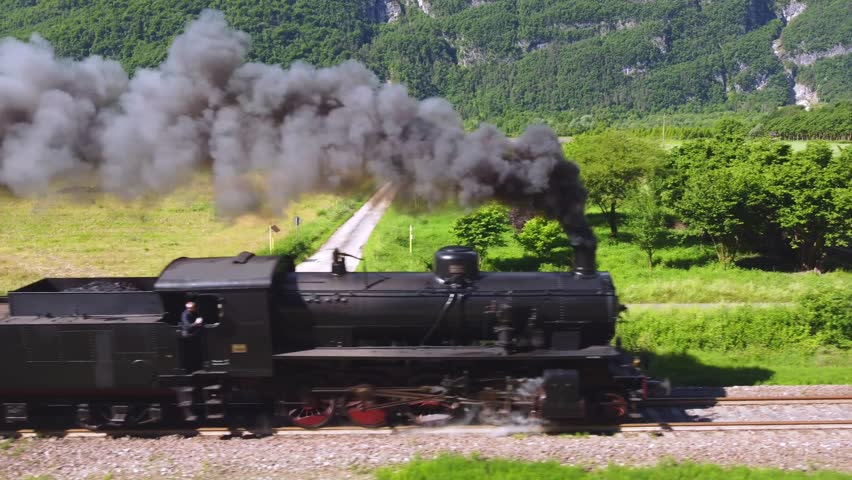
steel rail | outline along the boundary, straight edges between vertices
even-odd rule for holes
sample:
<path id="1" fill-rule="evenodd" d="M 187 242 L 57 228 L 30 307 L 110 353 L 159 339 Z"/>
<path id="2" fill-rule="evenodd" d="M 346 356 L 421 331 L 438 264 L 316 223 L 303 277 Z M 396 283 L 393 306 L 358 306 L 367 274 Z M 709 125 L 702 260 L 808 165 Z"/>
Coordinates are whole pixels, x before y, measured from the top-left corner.
<path id="1" fill-rule="evenodd" d="M 852 404 L 852 396 L 801 396 L 799 397 L 687 397 L 676 397 L 652 398 L 639 402 L 639 407 L 676 406 L 708 406 L 731 405 L 795 405 L 818 404 Z"/>
<path id="2" fill-rule="evenodd" d="M 308 430 L 296 427 L 284 427 L 258 432 L 257 436 L 350 435 L 431 435 L 454 434 L 484 435 L 541 434 L 554 434 L 586 432 L 590 433 L 673 432 L 762 431 L 777 430 L 852 430 L 852 420 L 812 420 L 807 421 L 707 422 L 639 423 L 615 425 L 601 425 L 525 426 L 519 425 L 497 426 L 454 426 L 432 427 L 405 426 L 370 429 L 348 426 L 323 428 L 315 430 Z M 250 429 L 232 429 L 221 427 L 207 427 L 194 429 L 127 430 L 94 431 L 82 429 L 73 429 L 54 431 L 41 431 L 30 429 L 0 432 L 0 436 L 23 438 L 61 437 L 70 438 L 102 438 L 131 436 L 156 438 L 165 436 L 208 437 L 239 437 L 256 436 Z"/>
<path id="3" fill-rule="evenodd" d="M 314 430 L 306 430 L 295 427 L 287 427 L 275 429 L 275 435 L 282 436 L 315 435 L 402 434 L 440 434 L 505 435 L 528 433 L 533 434 L 591 433 L 667 432 L 696 431 L 769 430 L 852 430 L 852 420 L 819 420 L 817 421 L 781 421 L 743 422 L 689 422 L 667 423 L 644 423 L 613 425 L 584 425 L 538 426 L 511 425 L 505 426 L 460 426 L 426 427 L 409 426 L 380 429 L 369 429 L 346 427 L 333 427 Z"/>

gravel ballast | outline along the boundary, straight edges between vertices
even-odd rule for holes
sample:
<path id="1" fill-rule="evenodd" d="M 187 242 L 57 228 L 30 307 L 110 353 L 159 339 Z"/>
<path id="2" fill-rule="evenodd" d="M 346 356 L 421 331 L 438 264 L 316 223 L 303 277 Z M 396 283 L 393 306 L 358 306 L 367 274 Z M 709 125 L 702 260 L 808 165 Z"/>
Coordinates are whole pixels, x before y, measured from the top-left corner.
<path id="1" fill-rule="evenodd" d="M 444 453 L 537 461 L 549 460 L 586 467 L 603 467 L 609 464 L 630 465 L 653 465 L 663 460 L 687 461 L 804 470 L 829 469 L 852 473 L 852 430 L 801 430 L 641 433 L 621 433 L 613 435 L 550 435 L 519 434 L 496 436 L 461 434 L 437 434 L 406 430 L 395 434 L 313 435 L 276 436 L 257 439 L 234 439 L 165 437 L 157 439 L 125 438 L 43 438 L 0 441 L 0 479 L 48 476 L 53 479 L 131 479 L 190 478 L 235 479 L 367 479 L 375 467 L 406 462 L 418 456 L 428 458 Z M 676 395 L 745 397 L 840 396 L 852 395 L 852 386 L 844 385 L 729 387 L 725 389 L 677 389 Z M 801 413 L 812 411 L 815 419 L 849 420 L 849 405 L 815 405 L 795 409 L 797 420 L 806 420 Z M 774 415 L 788 407 L 765 406 L 767 414 Z M 755 407 L 737 407 L 728 412 L 750 412 Z M 716 416 L 713 420 L 743 420 Z"/>
<path id="2" fill-rule="evenodd" d="M 417 456 L 431 458 L 443 452 L 537 461 L 550 460 L 587 467 L 603 467 L 611 463 L 623 465 L 655 465 L 661 460 L 706 462 L 727 465 L 747 465 L 802 470 L 829 469 L 852 472 L 852 431 L 824 431 L 719 432 L 711 433 L 687 432 L 658 435 L 644 434 L 618 434 L 610 436 L 563 436 L 517 435 L 498 437 L 463 435 L 360 435 L 298 436 L 224 440 L 210 438 L 112 439 L 19 439 L 1 454 L 0 478 L 48 475 L 56 479 L 195 478 L 285 479 L 332 478 L 369 478 L 368 472 L 379 466 L 405 462 Z"/>

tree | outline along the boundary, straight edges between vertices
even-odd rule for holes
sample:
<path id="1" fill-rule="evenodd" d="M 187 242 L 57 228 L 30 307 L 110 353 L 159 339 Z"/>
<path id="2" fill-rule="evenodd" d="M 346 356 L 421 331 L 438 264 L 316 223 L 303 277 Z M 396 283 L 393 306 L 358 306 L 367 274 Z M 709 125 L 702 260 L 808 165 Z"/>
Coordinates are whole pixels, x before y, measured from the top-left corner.
<path id="1" fill-rule="evenodd" d="M 756 217 L 756 200 L 761 195 L 752 195 L 761 190 L 760 174 L 746 162 L 722 168 L 695 171 L 686 183 L 682 198 L 676 205 L 676 210 L 694 234 L 707 235 L 713 244 L 720 263 L 727 264 L 734 261 L 744 239 L 752 228 L 760 222 L 750 220 Z"/>
<path id="2" fill-rule="evenodd" d="M 637 186 L 641 180 L 661 166 L 665 153 L 660 147 L 649 141 L 630 136 L 623 132 L 609 130 L 599 134 L 582 135 L 566 145 L 566 154 L 580 165 L 582 179 L 589 192 L 589 200 L 598 205 L 608 222 L 612 237 L 618 237 L 618 206 Z"/>
<path id="3" fill-rule="evenodd" d="M 748 127 L 740 120 L 733 118 L 723 118 L 717 122 L 715 126 L 716 132 L 714 137 L 724 143 L 737 143 L 741 144 L 748 131 Z"/>
<path id="4" fill-rule="evenodd" d="M 687 142 L 672 152 L 661 197 L 688 226 L 692 234 L 710 237 L 720 262 L 725 264 L 734 260 L 739 250 L 746 246 L 761 248 L 774 243 L 769 240 L 772 235 L 771 220 L 774 201 L 767 189 L 765 173 L 768 168 L 789 156 L 789 148 L 769 141 L 746 142 L 736 122 L 722 123 L 714 139 Z"/>
<path id="5" fill-rule="evenodd" d="M 798 249 L 800 266 L 805 269 L 820 269 L 826 248 L 832 246 L 847 246 L 852 235 L 852 148 L 846 148 L 838 155 L 833 155 L 830 147 L 823 143 L 809 144 L 805 151 L 795 153 L 789 161 L 773 165 L 770 171 L 770 188 L 776 198 L 775 220 L 785 233 L 791 245 Z"/>
<path id="6" fill-rule="evenodd" d="M 660 200 L 658 188 L 653 182 L 640 186 L 628 200 L 630 211 L 627 223 L 631 230 L 635 242 L 647 256 L 649 267 L 654 268 L 654 254 L 667 234 L 665 219 L 666 211 Z"/>
<path id="7" fill-rule="evenodd" d="M 503 235 L 509 231 L 508 208 L 498 205 L 487 205 L 459 219 L 453 224 L 452 231 L 460 242 L 477 250 L 481 258 L 486 258 L 488 251 L 491 247 L 507 245 Z"/>
<path id="8" fill-rule="evenodd" d="M 570 253 L 571 249 L 568 237 L 561 225 L 557 222 L 539 217 L 535 217 L 527 222 L 520 233 L 517 233 L 515 237 L 519 244 L 528 252 L 549 263 L 565 265 L 571 258 Z"/>

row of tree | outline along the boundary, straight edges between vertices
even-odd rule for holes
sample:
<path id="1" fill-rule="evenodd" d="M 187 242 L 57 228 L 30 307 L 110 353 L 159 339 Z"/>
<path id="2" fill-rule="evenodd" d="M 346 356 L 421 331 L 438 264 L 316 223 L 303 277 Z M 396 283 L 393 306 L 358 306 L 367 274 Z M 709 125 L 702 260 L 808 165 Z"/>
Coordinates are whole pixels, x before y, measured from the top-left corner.
<path id="1" fill-rule="evenodd" d="M 804 151 L 794 152 L 788 144 L 765 139 L 749 140 L 743 133 L 745 126 L 737 121 L 722 121 L 714 138 L 690 141 L 668 153 L 654 144 L 616 130 L 580 136 L 566 146 L 566 154 L 580 165 L 583 179 L 589 192 L 588 203 L 600 210 L 608 225 L 611 237 L 617 238 L 626 212 L 632 240 L 647 254 L 649 265 L 653 266 L 655 253 L 676 224 L 687 233 L 706 240 L 713 245 L 719 261 L 724 264 L 732 263 L 742 251 L 748 251 L 781 256 L 794 256 L 801 269 L 821 269 L 828 247 L 845 246 L 852 240 L 852 147 L 834 154 L 829 144 L 810 143 Z M 454 231 L 459 239 L 478 248 L 486 255 L 489 247 L 502 245 L 509 226 L 515 227 L 515 238 L 524 249 L 550 263 L 567 257 L 568 241 L 557 222 L 533 217 L 529 212 L 489 206 L 457 221 Z"/>
<path id="2" fill-rule="evenodd" d="M 741 125 L 731 122 L 723 125 L 716 138 L 686 143 L 673 151 L 660 178 L 662 184 L 657 190 L 662 206 L 669 208 L 686 224 L 692 233 L 707 236 L 713 244 L 721 262 L 732 262 L 742 250 L 778 252 L 789 246 L 797 256 L 799 264 L 804 269 L 821 269 L 827 247 L 846 245 L 852 237 L 852 149 L 843 149 L 836 156 L 829 145 L 817 142 L 809 144 L 805 150 L 796 152 L 787 144 L 765 140 L 747 142 L 740 133 Z"/>
<path id="3" fill-rule="evenodd" d="M 659 113 L 646 115 L 636 111 L 595 108 L 586 113 L 567 110 L 554 113 L 532 110 L 506 113 L 495 120 L 495 124 L 508 133 L 519 136 L 530 123 L 545 123 L 561 135 L 570 136 L 612 128 L 627 131 L 634 136 L 666 140 L 688 140 L 714 137 L 717 131 L 716 126 L 721 119 L 735 119 L 743 124 L 743 133 L 752 138 L 767 137 L 794 140 L 852 141 L 852 102 L 845 101 L 832 104 L 820 104 L 806 110 L 803 106 L 784 106 L 769 111 L 733 112 L 710 110 L 694 113 Z M 467 127 L 475 128 L 479 123 L 469 118 Z"/>
<path id="4" fill-rule="evenodd" d="M 787 139 L 852 140 L 852 102 L 843 102 L 835 105 L 823 105 L 808 111 L 798 107 L 786 107 L 777 109 L 769 115 L 752 129 L 759 135 L 771 134 Z"/>

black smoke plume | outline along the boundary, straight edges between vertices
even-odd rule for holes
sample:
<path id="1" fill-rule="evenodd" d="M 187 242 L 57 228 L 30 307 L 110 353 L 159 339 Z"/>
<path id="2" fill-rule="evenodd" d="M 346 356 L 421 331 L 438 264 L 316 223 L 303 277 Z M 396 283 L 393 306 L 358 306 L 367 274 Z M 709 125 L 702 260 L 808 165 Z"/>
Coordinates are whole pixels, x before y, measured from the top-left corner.
<path id="1" fill-rule="evenodd" d="M 229 216 L 267 206 L 277 208 L 303 193 L 331 189 L 367 178 L 391 180 L 413 190 L 416 196 L 436 203 L 454 197 L 464 205 L 474 205 L 494 198 L 513 205 L 531 206 L 559 220 L 577 245 L 593 246 L 594 240 L 583 215 L 586 195 L 576 165 L 565 161 L 556 135 L 546 126 L 532 126 L 518 139 L 509 139 L 490 125 L 466 134 L 459 116 L 447 101 L 435 98 L 422 101 L 410 98 L 402 85 L 384 84 L 360 63 L 350 61 L 331 68 L 318 68 L 298 62 L 285 69 L 278 66 L 245 62 L 250 43 L 247 34 L 230 28 L 221 12 L 205 11 L 171 45 L 167 58 L 158 68 L 138 70 L 131 79 L 118 63 L 95 56 L 79 61 L 57 58 L 48 42 L 35 35 L 27 43 L 12 39 L 0 40 L 0 184 L 19 196 L 48 190 L 53 180 L 73 178 L 76 174 L 95 175 L 102 189 L 129 199 L 153 192 L 168 192 L 188 181 L 199 168 L 210 166 L 214 176 L 218 212 Z"/>

